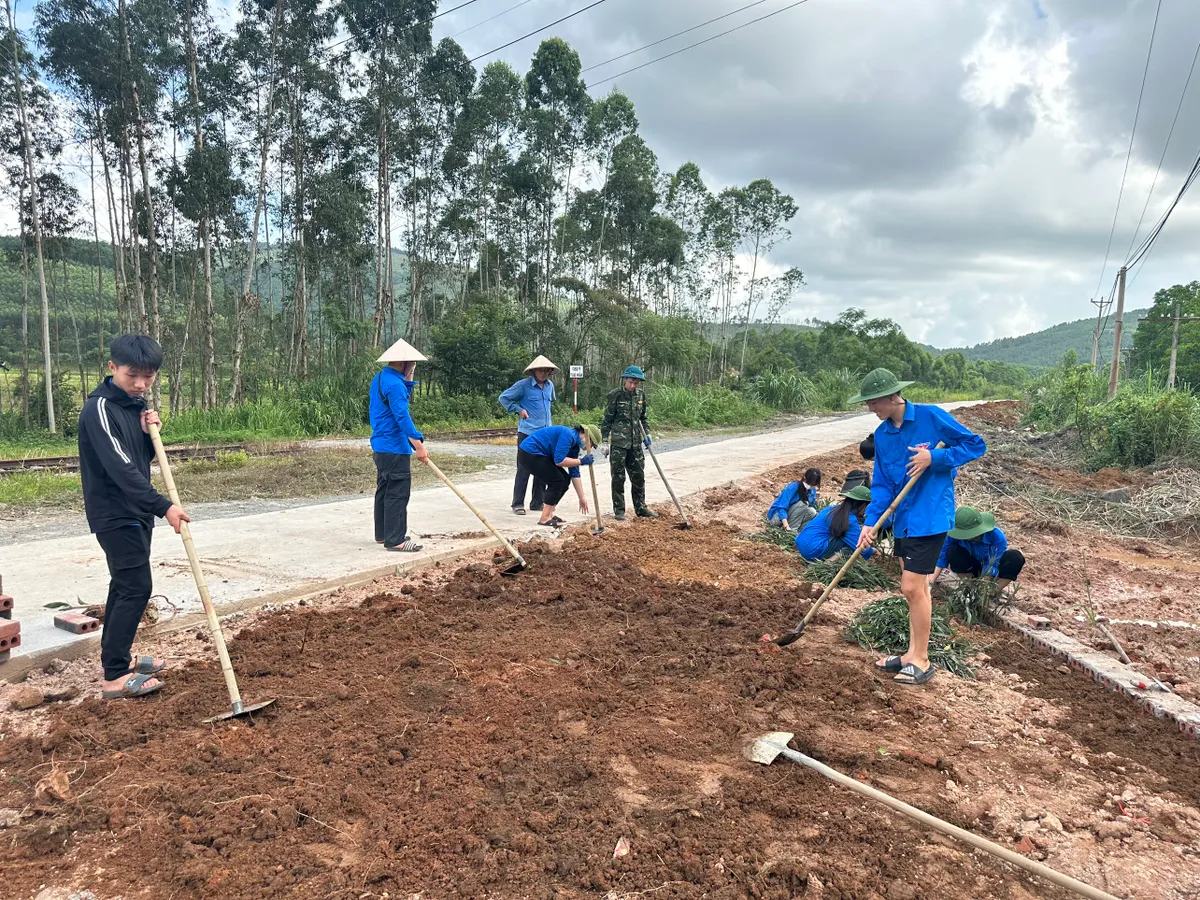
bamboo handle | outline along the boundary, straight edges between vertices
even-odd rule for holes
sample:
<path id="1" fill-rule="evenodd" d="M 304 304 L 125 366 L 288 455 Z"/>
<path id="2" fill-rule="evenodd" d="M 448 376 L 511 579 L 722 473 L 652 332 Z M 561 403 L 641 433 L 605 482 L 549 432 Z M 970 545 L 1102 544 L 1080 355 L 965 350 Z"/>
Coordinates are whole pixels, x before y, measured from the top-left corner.
<path id="1" fill-rule="evenodd" d="M 595 514 L 597 531 L 602 529 L 601 515 L 598 498 L 598 493 L 596 481 L 594 473 L 594 465 L 588 466 L 593 496 L 593 502 Z"/>
<path id="2" fill-rule="evenodd" d="M 788 759 L 805 766 L 852 791 L 877 801 L 919 822 L 1012 864 L 1017 867 L 1092 900 L 1119 900 L 1116 897 L 963 829 L 935 817 L 806 756 L 774 742 L 764 741 Z"/>
<path id="3" fill-rule="evenodd" d="M 652 447 L 646 447 L 656 468 L 685 526 L 690 528 L 690 524 L 681 504 L 667 479 Z M 639 420 L 638 425 L 643 441 L 647 437 L 645 429 Z"/>
<path id="4" fill-rule="evenodd" d="M 235 712 L 240 710 L 242 701 L 219 620 L 213 604 L 187 522 L 182 522 L 180 532 L 193 575 L 216 648 L 229 695 Z M 175 506 L 182 506 L 157 425 L 150 424 L 148 428 L 155 452 L 157 462 L 171 501 Z"/>
<path id="5" fill-rule="evenodd" d="M 437 477 L 459 497 L 462 501 L 503 545 L 523 569 L 528 564 L 516 549 L 490 522 L 473 504 L 449 479 L 431 459 L 427 457 L 424 461 Z"/>

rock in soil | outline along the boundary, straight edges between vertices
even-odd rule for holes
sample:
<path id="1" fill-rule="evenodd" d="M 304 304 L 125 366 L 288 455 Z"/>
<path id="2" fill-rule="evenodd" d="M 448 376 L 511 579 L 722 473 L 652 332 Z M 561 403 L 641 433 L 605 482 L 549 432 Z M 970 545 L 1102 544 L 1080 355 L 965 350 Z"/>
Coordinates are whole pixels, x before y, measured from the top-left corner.
<path id="1" fill-rule="evenodd" d="M 31 685 L 19 685 L 9 692 L 9 701 L 13 709 L 26 710 L 39 706 L 46 700 L 45 696 L 41 690 Z"/>

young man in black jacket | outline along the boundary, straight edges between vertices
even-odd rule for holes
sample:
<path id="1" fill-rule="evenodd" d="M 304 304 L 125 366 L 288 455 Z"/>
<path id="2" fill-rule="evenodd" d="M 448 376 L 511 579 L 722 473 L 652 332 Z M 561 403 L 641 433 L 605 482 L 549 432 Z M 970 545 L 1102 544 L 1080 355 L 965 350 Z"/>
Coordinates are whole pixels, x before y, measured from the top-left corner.
<path id="1" fill-rule="evenodd" d="M 158 343 L 146 335 L 124 335 L 111 342 L 109 367 L 111 375 L 90 394 L 80 415 L 78 432 L 82 486 L 88 524 L 105 553 L 111 578 L 104 616 L 101 649 L 104 677 L 101 695 L 106 699 L 143 696 L 162 688 L 162 682 L 151 676 L 165 668 L 165 660 L 145 656 L 131 661 L 130 652 L 137 628 L 153 591 L 150 563 L 151 536 L 155 517 L 164 517 L 178 534 L 187 514 L 152 487 L 149 467 L 154 454 L 148 425 L 161 423 L 157 412 L 146 409 L 145 397 L 160 370 L 164 355 Z"/>

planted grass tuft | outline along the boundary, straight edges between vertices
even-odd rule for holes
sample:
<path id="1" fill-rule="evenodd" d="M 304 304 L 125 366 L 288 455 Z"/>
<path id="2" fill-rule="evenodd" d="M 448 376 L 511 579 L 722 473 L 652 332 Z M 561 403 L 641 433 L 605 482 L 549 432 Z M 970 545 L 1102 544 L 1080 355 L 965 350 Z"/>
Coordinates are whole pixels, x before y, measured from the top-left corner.
<path id="1" fill-rule="evenodd" d="M 898 591 L 899 585 L 895 578 L 881 566 L 869 561 L 865 561 L 859 558 L 850 568 L 839 583 L 839 587 L 871 591 Z M 805 573 L 807 580 L 817 583 L 830 584 L 845 562 L 845 555 L 839 555 L 829 559 L 808 563 Z"/>
<path id="2" fill-rule="evenodd" d="M 785 549 L 794 550 L 795 546 L 795 534 L 789 530 L 781 527 L 770 526 L 764 530 L 750 534 L 747 539 L 753 542 L 769 544 Z"/>
<path id="3" fill-rule="evenodd" d="M 843 633 L 845 639 L 882 654 L 900 654 L 906 651 L 909 643 L 908 604 L 902 596 L 892 595 L 871 602 L 862 608 L 853 618 Z M 968 661 L 969 657 L 978 651 L 975 645 L 958 635 L 951 622 L 950 609 L 936 602 L 933 607 L 929 653 L 931 662 L 937 666 L 960 677 L 973 678 L 974 672 Z"/>

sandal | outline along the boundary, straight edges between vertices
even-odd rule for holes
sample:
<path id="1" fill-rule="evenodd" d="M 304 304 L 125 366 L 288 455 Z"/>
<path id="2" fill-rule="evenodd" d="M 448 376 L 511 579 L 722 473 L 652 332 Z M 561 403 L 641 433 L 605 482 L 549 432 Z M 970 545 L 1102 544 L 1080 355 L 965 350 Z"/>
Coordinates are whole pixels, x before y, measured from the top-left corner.
<path id="1" fill-rule="evenodd" d="M 937 668 L 931 663 L 928 669 L 922 671 L 913 664 L 910 663 L 905 665 L 893 679 L 896 683 L 913 686 L 924 684 L 933 678 Z"/>
<path id="2" fill-rule="evenodd" d="M 875 667 L 876 671 L 891 674 L 896 674 L 902 671 L 904 664 L 901 656 L 888 656 L 882 664 L 876 662 Z"/>
<path id="3" fill-rule="evenodd" d="M 130 674 L 136 674 L 153 675 L 164 670 L 167 666 L 165 659 L 161 664 L 155 665 L 154 657 L 150 656 L 139 656 L 130 670 Z"/>
<path id="4" fill-rule="evenodd" d="M 131 698 L 145 696 L 159 690 L 165 685 L 161 682 L 148 686 L 147 682 L 153 680 L 151 675 L 143 673 L 132 675 L 123 682 L 121 688 L 114 690 L 102 690 L 102 698 L 108 700 L 124 698 Z"/>
<path id="5" fill-rule="evenodd" d="M 416 544 L 412 539 L 406 539 L 402 544 L 390 547 L 384 547 L 388 552 L 398 552 L 413 553 L 418 552 L 423 549 L 423 545 Z"/>
<path id="6" fill-rule="evenodd" d="M 513 507 L 512 510 L 515 515 L 522 516 L 526 515 L 526 511 L 524 507 Z"/>
<path id="7" fill-rule="evenodd" d="M 566 523 L 565 520 L 557 516 L 553 516 L 550 521 L 537 523 L 538 525 L 546 527 L 556 528 Z"/>

